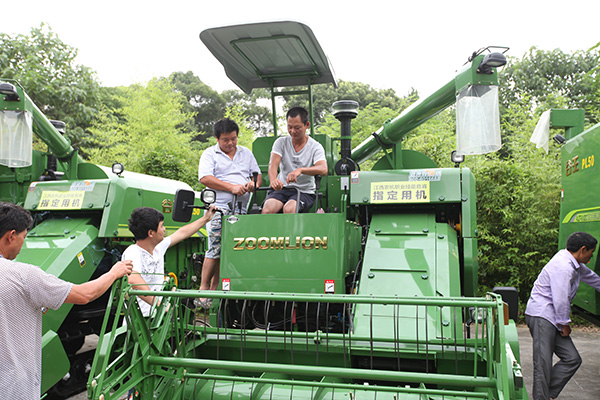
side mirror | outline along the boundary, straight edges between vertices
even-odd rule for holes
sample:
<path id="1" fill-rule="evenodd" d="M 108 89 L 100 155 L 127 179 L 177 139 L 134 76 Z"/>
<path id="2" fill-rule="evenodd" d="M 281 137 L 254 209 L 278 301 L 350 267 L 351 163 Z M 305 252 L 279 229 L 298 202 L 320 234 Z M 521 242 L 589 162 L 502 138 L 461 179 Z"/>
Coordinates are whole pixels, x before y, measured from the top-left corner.
<path id="1" fill-rule="evenodd" d="M 178 189 L 176 192 L 175 197 L 172 215 L 172 220 L 179 222 L 190 222 L 194 206 L 194 192 L 189 190 L 182 189 Z"/>
<path id="2" fill-rule="evenodd" d="M 193 210 L 195 208 L 205 209 L 216 201 L 216 192 L 211 189 L 204 189 L 201 193 L 201 200 L 206 206 L 194 206 L 195 194 L 193 191 L 184 189 L 177 189 L 175 196 L 172 215 L 172 219 L 177 222 L 190 222 Z"/>

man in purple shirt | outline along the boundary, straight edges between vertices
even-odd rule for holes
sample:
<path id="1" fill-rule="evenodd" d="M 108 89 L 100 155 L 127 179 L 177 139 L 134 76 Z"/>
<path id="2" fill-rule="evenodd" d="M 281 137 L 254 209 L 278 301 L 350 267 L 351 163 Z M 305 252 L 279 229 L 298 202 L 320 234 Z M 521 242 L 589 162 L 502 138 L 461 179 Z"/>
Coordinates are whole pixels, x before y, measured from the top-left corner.
<path id="1" fill-rule="evenodd" d="M 590 261 L 596 248 L 597 240 L 590 234 L 583 232 L 575 232 L 568 237 L 565 249 L 559 251 L 543 268 L 534 284 L 525 313 L 526 321 L 533 339 L 533 356 L 534 370 L 533 399 L 555 399 L 583 362 L 570 336 L 570 306 L 581 280 L 600 292 L 600 277 L 594 272 L 584 265 Z M 553 354 L 557 355 L 560 360 L 552 366 Z"/>

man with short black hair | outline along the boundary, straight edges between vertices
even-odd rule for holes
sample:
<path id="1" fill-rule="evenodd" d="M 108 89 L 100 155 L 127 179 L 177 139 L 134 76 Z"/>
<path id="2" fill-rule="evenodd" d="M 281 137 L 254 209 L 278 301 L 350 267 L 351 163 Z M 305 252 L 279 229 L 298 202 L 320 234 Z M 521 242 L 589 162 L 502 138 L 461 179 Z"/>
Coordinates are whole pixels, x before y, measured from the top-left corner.
<path id="1" fill-rule="evenodd" d="M 316 198 L 315 192 L 316 186 L 314 176 L 319 175 L 326 175 L 328 170 L 324 150 L 321 144 L 306 134 L 310 124 L 307 110 L 301 107 L 293 107 L 286 113 L 287 127 L 289 136 L 283 136 L 278 138 L 273 145 L 268 171 L 271 189 L 267 194 L 262 210 L 262 214 L 273 214 L 282 211 L 286 213 L 296 213 L 297 202 L 301 202 L 297 208 L 302 212 L 310 210 Z M 297 199 L 298 195 L 298 188 L 300 193 L 300 199 Z"/>
<path id="2" fill-rule="evenodd" d="M 199 164 L 199 180 L 203 185 L 216 191 L 217 195 L 214 205 L 221 210 L 223 214 L 217 213 L 206 227 L 209 235 L 208 247 L 202 269 L 200 290 L 214 290 L 218 289 L 221 243 L 222 215 L 228 215 L 236 209 L 241 213 L 246 213 L 250 192 L 254 191 L 254 182 L 251 178 L 254 172 L 258 173 L 257 188 L 262 185 L 262 177 L 258 164 L 253 154 L 248 148 L 237 145 L 239 130 L 237 123 L 226 117 L 214 124 L 214 134 L 217 141 L 216 145 L 206 149 L 201 156 Z M 206 299 L 200 299 L 200 305 L 206 308 L 210 306 L 211 301 Z M 241 204 L 240 208 L 237 203 Z"/>
<path id="3" fill-rule="evenodd" d="M 66 303 L 83 305 L 95 300 L 110 288 L 114 281 L 131 272 L 132 266 L 131 261 L 119 261 L 106 273 L 94 280 L 81 284 L 72 284 L 47 273 L 37 266 L 13 261 L 20 252 L 32 222 L 31 214 L 20 206 L 10 203 L 0 202 L 0 273 L 2 277 L 0 283 L 0 399 L 24 399 L 39 400 L 41 394 L 42 308 L 57 309 Z"/>
<path id="4" fill-rule="evenodd" d="M 576 294 L 581 280 L 600 292 L 600 277 L 585 265 L 592 257 L 597 245 L 597 240 L 590 234 L 583 232 L 575 232 L 568 237 L 566 248 L 555 254 L 542 270 L 534 284 L 525 313 L 526 321 L 533 339 L 533 353 L 534 371 L 533 400 L 556 398 L 583 362 L 570 336 L 570 304 Z M 557 355 L 560 360 L 553 366 L 553 354 Z"/>
<path id="5" fill-rule="evenodd" d="M 164 215 L 155 209 L 148 207 L 140 207 L 133 211 L 128 222 L 129 229 L 133 233 L 136 243 L 130 246 L 123 252 L 122 259 L 133 261 L 133 272 L 129 277 L 129 282 L 136 290 L 148 290 L 157 291 L 161 289 L 164 279 L 164 256 L 167 249 L 190 237 L 206 224 L 215 215 L 213 206 L 199 219 L 181 227 L 170 236 L 165 237 Z M 157 301 L 155 296 L 138 296 L 138 304 L 144 316 L 150 316 L 151 306 Z"/>

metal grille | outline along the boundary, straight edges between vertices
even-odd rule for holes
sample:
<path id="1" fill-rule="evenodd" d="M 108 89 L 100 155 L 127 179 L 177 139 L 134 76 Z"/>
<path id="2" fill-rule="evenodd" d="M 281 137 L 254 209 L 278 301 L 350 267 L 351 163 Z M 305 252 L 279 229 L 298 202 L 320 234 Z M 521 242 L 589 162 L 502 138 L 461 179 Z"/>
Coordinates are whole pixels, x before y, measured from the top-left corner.
<path id="1" fill-rule="evenodd" d="M 191 398 L 308 399 L 369 398 L 462 399 L 499 398 L 504 391 L 513 390 L 504 367 L 513 361 L 504 337 L 501 299 L 492 295 L 487 298 L 431 298 L 372 297 L 349 295 L 300 295 L 296 294 L 177 291 L 166 290 L 146 293 L 162 297 L 162 301 L 149 318 L 142 318 L 134 298 L 135 294 L 146 295 L 141 291 L 134 291 L 125 285 L 116 299 L 118 308 L 126 315 L 127 331 L 117 336 L 114 329 L 106 338 L 115 357 L 96 355 L 90 384 L 95 398 L 101 394 L 117 396 L 134 387 L 146 398 Z M 193 299 L 199 297 L 214 298 L 210 312 L 193 306 Z"/>

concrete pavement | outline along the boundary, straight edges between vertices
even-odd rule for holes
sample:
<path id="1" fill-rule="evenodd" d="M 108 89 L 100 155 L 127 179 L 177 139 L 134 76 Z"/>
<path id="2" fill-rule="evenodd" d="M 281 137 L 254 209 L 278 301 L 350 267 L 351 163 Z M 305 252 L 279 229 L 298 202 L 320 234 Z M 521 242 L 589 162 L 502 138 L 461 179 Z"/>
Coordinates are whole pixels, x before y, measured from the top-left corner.
<path id="1" fill-rule="evenodd" d="M 574 376 L 565 387 L 557 400 L 593 400 L 600 399 L 600 330 L 597 328 L 579 328 L 575 327 L 572 333 L 573 340 L 583 360 L 583 364 Z M 532 396 L 533 371 L 532 352 L 532 339 L 526 326 L 518 327 L 519 343 L 521 355 L 521 365 L 528 394 Z M 555 361 L 559 360 L 555 357 Z"/>

